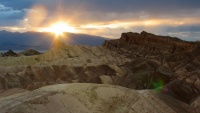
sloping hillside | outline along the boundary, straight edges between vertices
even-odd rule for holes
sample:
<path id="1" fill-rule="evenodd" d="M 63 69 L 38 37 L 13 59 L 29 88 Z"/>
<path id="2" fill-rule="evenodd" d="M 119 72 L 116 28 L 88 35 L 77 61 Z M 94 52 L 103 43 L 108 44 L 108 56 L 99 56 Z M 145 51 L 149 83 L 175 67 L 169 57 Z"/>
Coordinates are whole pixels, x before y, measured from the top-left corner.
<path id="1" fill-rule="evenodd" d="M 46 87 L 30 92 L 21 93 L 16 95 L 9 96 L 3 99 L 0 99 L 0 112 L 5 113 L 5 112 L 12 113 L 18 113 L 16 112 L 25 113 L 36 113 L 34 112 L 43 113 L 41 112 L 50 113 L 56 113 L 54 112 L 63 113 L 121 113 L 143 113 L 147 112 L 154 113 L 198 113 L 189 106 L 179 101 L 172 98 L 161 93 L 156 93 L 152 91 L 137 91 L 120 87 L 106 85 L 86 84 L 63 84 L 61 85 L 55 85 Z"/>

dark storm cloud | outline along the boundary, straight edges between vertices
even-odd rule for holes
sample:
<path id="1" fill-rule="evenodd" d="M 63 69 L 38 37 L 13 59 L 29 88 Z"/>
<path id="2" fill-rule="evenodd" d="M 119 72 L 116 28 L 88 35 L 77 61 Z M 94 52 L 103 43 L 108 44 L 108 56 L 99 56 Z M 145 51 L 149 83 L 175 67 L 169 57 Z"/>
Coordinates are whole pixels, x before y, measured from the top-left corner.
<path id="1" fill-rule="evenodd" d="M 90 10 L 98 10 L 102 11 L 119 12 L 131 12 L 144 10 L 149 11 L 157 11 L 155 12 L 163 11 L 168 12 L 166 11 L 174 10 L 176 13 L 176 10 L 191 9 L 199 8 L 200 1 L 194 0 L 85 0 L 85 6 L 86 5 L 89 11 Z M 81 1 L 84 2 L 84 1 L 80 0 L 78 0 L 76 1 L 80 1 L 75 3 L 81 3 Z M 170 12 L 168 13 L 172 13 L 174 12 Z"/>
<path id="2" fill-rule="evenodd" d="M 55 16 L 55 15 L 59 9 L 63 14 L 70 15 L 68 16 L 75 14 L 79 15 L 75 19 L 77 22 L 79 18 L 81 18 L 83 22 L 90 21 L 106 21 L 119 20 L 136 19 L 157 18 L 168 18 L 172 17 L 174 18 L 179 17 L 190 16 L 200 16 L 199 11 L 196 9 L 200 9 L 200 5 L 199 7 L 200 1 L 198 0 L 1 0 L 0 3 L 6 7 L 10 7 L 14 10 L 22 10 L 31 8 L 33 5 L 38 4 L 43 4 L 48 10 L 48 14 L 51 16 Z M 19 15 L 22 16 L 24 15 Z"/>
<path id="3" fill-rule="evenodd" d="M 50 5 L 55 5 L 61 3 L 62 3 L 62 5 L 75 7 L 78 6 L 86 6 L 90 9 L 104 10 L 109 11 L 121 11 L 135 9 L 154 8 L 156 8 L 156 6 L 162 8 L 167 8 L 169 9 L 170 7 L 179 8 L 199 8 L 199 5 L 200 1 L 196 0 L 1 0 L 0 3 L 7 6 L 15 8 L 27 8 L 37 3 L 39 4 L 41 3 Z"/>
<path id="4" fill-rule="evenodd" d="M 196 0 L 38 0 L 38 3 L 41 3 L 50 5 L 54 5 L 62 3 L 65 7 L 66 8 L 78 9 L 82 7 L 83 7 L 88 10 L 93 11 L 101 11 L 122 12 L 126 12 L 142 10 L 154 10 L 158 11 L 162 10 L 167 11 L 177 9 L 175 10 L 189 9 L 187 8 L 192 9 L 199 8 L 200 1 Z M 172 12 L 171 12 L 169 13 L 174 13 Z"/>
<path id="5" fill-rule="evenodd" d="M 196 32 L 200 32 L 200 25 L 182 25 L 181 26 L 177 26 L 171 27 L 167 26 L 163 27 L 167 30 L 164 31 L 169 32 L 187 32 L 191 31 Z"/>
<path id="6" fill-rule="evenodd" d="M 0 0 L 0 26 L 8 26 L 12 25 L 15 26 L 19 24 L 26 17 L 26 13 L 35 5 L 42 5 L 46 8 L 47 12 L 47 16 L 44 23 L 48 21 L 52 20 L 59 15 L 65 16 L 65 18 L 69 18 L 73 20 L 75 26 L 79 26 L 86 24 L 100 23 L 103 24 L 112 24 L 112 22 L 127 22 L 142 21 L 154 19 L 159 20 L 165 19 L 172 20 L 171 22 L 179 21 L 179 20 L 184 22 L 184 19 L 190 18 L 191 20 L 198 20 L 200 17 L 200 0 Z M 172 26 L 171 23 L 162 23 L 165 25 L 151 26 L 147 26 L 141 25 L 135 26 L 121 27 L 114 29 L 106 28 L 99 33 L 106 35 L 104 36 L 111 35 L 118 38 L 121 32 L 132 31 L 138 31 L 145 30 L 161 34 L 173 34 L 173 36 L 187 36 L 182 34 L 186 33 L 192 37 L 198 37 L 200 30 L 200 22 L 197 21 L 196 23 L 192 21 L 190 24 L 187 20 L 187 25 L 180 25 Z"/>
<path id="7" fill-rule="evenodd" d="M 11 7 L 6 6 L 2 4 L 0 4 L 0 26 L 10 26 L 14 25 L 12 26 L 18 25 L 19 22 L 21 22 L 19 21 L 23 19 L 26 14 L 27 10 L 26 12 L 26 9 L 22 9 L 18 10 L 20 9 L 15 9 Z"/>
<path id="8" fill-rule="evenodd" d="M 197 17 L 200 16 L 199 10 L 197 9 L 200 9 L 199 3 L 200 5 L 200 1 L 196 0 L 38 0 L 36 3 L 45 5 L 51 13 L 49 14 L 54 17 L 54 12 L 59 9 L 59 11 L 66 15 L 70 16 L 75 14 L 77 18 L 74 19 L 79 22 L 81 17 L 81 22 L 86 23 L 84 22 L 90 21 L 88 22 L 103 21 L 122 20 L 133 19 L 131 20 L 138 19 L 160 18 L 171 18 L 191 16 Z"/>

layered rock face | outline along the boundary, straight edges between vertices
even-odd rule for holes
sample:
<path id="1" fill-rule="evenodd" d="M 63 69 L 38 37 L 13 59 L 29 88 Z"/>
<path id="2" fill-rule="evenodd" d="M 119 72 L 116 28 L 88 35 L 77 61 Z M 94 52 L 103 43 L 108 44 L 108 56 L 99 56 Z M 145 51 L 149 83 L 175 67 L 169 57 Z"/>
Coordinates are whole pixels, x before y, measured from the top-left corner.
<path id="1" fill-rule="evenodd" d="M 141 34 L 129 32 L 130 33 L 122 33 L 122 35 L 120 39 L 114 40 L 105 41 L 105 42 L 103 45 L 110 49 L 129 48 L 135 48 L 147 51 L 152 51 L 152 52 L 165 54 L 170 53 L 177 53 L 187 51 L 193 51 L 196 46 L 196 45 L 190 42 L 183 41 L 177 38 L 173 38 L 168 36 L 160 36 L 145 32 L 144 30 Z"/>
<path id="2" fill-rule="evenodd" d="M 144 64 L 143 67 L 135 68 L 139 64 L 144 61 L 155 62 L 158 64 L 153 66 L 156 67 L 153 72 L 159 72 L 164 73 L 172 79 L 165 85 L 164 92 L 180 100 L 185 102 L 190 103 L 200 95 L 200 65 L 199 42 L 189 42 L 183 41 L 179 39 L 166 36 L 159 36 L 149 33 L 143 31 L 140 34 L 136 33 L 123 33 L 120 39 L 107 41 L 102 45 L 105 47 L 120 54 L 124 54 L 127 58 L 131 58 L 138 63 L 129 66 L 132 70 L 135 69 L 136 71 L 141 70 L 141 72 L 145 72 L 150 67 L 144 65 L 150 65 L 147 63 Z M 157 75 L 153 73 L 153 77 Z M 139 76 L 147 76 L 141 74 Z M 133 73 L 133 77 L 134 75 L 136 73 Z"/>
<path id="3" fill-rule="evenodd" d="M 33 90 L 43 86 L 61 83 L 96 83 L 116 85 L 122 86 L 134 89 L 153 89 L 157 87 L 152 84 L 155 83 L 159 83 L 161 79 L 164 85 L 171 81 L 169 74 L 167 74 L 159 72 L 155 72 L 153 71 L 155 67 L 151 66 L 154 62 L 149 62 L 149 70 L 143 71 L 139 67 L 145 65 L 146 62 L 145 62 L 137 67 L 133 68 L 132 69 L 130 65 L 132 65 L 136 62 L 131 62 L 133 63 L 129 63 L 124 66 L 108 65 L 90 66 L 76 67 L 64 65 L 41 66 L 18 66 L 4 67 L 0 67 L 0 90 L 5 90 L 15 88 L 21 88 L 31 90 Z M 156 63 L 153 65 L 157 65 Z"/>
<path id="4" fill-rule="evenodd" d="M 103 76 L 106 76 L 110 78 L 117 79 L 117 75 L 118 74 L 124 74 L 122 73 L 118 73 L 114 70 L 112 65 L 108 66 L 109 65 L 92 66 L 84 67 L 73 67 L 65 65 L 55 65 L 51 66 L 28 66 L 14 67 L 0 68 L 1 71 L 0 76 L 0 90 L 3 90 L 15 88 L 21 88 L 31 90 L 36 89 L 40 87 L 53 84 L 64 83 L 78 83 L 76 82 L 83 83 L 104 83 L 105 79 L 104 80 Z M 119 76 L 124 76 L 122 75 L 118 75 Z"/>

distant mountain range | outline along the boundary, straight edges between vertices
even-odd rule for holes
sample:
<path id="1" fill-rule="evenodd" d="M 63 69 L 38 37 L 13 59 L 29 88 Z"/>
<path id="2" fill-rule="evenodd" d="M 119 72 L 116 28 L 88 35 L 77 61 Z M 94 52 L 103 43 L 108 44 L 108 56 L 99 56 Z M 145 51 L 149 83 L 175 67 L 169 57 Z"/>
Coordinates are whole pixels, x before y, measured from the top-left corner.
<path id="1" fill-rule="evenodd" d="M 38 50 L 46 50 L 51 48 L 53 44 L 54 36 L 55 38 L 54 34 L 45 32 L 28 32 L 22 33 L 16 32 L 0 31 L 0 50 L 10 50 L 8 49 L 17 50 L 35 49 Z M 64 34 L 61 39 L 64 43 L 71 45 L 80 45 L 78 44 L 84 45 L 97 46 L 102 45 L 106 38 L 100 37 L 101 36 L 96 36 L 84 34 L 78 34 L 68 33 L 64 33 Z"/>

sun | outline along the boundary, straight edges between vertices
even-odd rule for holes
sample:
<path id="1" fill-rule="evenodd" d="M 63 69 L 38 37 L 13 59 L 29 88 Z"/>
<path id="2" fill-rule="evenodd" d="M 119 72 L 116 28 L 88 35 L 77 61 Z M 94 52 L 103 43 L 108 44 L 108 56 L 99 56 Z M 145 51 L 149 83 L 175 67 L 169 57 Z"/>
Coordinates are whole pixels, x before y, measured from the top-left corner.
<path id="1" fill-rule="evenodd" d="M 57 22 L 55 23 L 50 26 L 48 31 L 53 33 L 57 36 L 63 35 L 64 32 L 70 32 L 74 33 L 75 32 L 75 28 L 68 25 L 67 23 L 63 22 Z"/>

